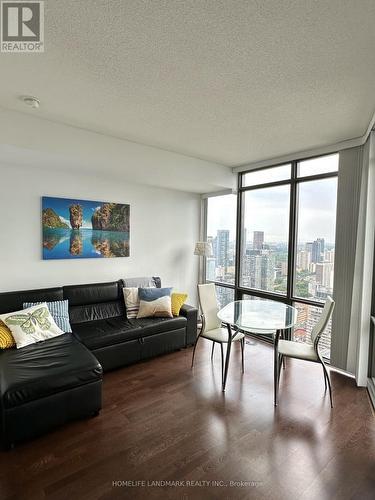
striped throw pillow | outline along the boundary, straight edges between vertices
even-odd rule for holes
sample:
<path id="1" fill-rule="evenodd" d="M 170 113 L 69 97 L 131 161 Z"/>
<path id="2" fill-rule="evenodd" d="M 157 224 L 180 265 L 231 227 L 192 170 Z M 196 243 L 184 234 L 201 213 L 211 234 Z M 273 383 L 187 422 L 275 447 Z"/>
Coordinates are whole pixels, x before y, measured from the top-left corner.
<path id="1" fill-rule="evenodd" d="M 51 314 L 56 324 L 63 332 L 67 333 L 71 333 L 72 331 L 69 318 L 68 300 L 61 300 L 63 301 L 46 302 L 47 307 Z M 41 304 L 43 302 L 36 302 L 34 303 L 23 303 L 23 309 L 25 309 L 37 305 Z"/>
<path id="2" fill-rule="evenodd" d="M 138 287 L 126 287 L 128 288 L 123 288 L 123 292 L 127 318 L 132 319 L 136 318 L 139 310 L 139 304 Z"/>

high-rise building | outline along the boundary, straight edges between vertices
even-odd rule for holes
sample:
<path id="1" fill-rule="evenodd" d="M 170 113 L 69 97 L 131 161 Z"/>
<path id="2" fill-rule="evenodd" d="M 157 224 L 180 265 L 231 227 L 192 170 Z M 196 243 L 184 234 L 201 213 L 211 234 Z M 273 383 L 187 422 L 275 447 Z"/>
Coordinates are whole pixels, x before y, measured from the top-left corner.
<path id="1" fill-rule="evenodd" d="M 243 272 L 243 284 L 252 288 L 264 290 L 273 290 L 274 272 L 274 264 L 272 256 L 267 252 L 260 253 L 252 250 L 244 259 Z"/>
<path id="2" fill-rule="evenodd" d="M 242 243 L 241 241 L 242 250 L 243 254 L 246 254 L 247 248 L 247 229 L 245 228 L 243 228 L 242 233 Z"/>
<path id="3" fill-rule="evenodd" d="M 254 231 L 253 234 L 253 250 L 260 251 L 258 250 L 262 250 L 264 242 L 264 232 L 262 231 Z"/>
<path id="4" fill-rule="evenodd" d="M 302 271 L 309 270 L 309 268 L 311 261 L 311 253 L 307 250 L 299 250 L 297 254 L 297 268 Z"/>
<path id="5" fill-rule="evenodd" d="M 330 250 L 325 250 L 324 255 L 324 261 L 325 261 L 329 262 L 334 263 L 335 251 L 336 250 L 332 249 Z"/>
<path id="6" fill-rule="evenodd" d="M 208 257 L 206 260 L 206 276 L 207 280 L 211 281 L 215 281 L 216 279 L 216 259 L 212 257 Z"/>
<path id="7" fill-rule="evenodd" d="M 229 264 L 228 259 L 229 261 L 229 237 L 230 231 L 224 229 L 217 231 L 216 244 L 216 264 L 218 267 L 222 267 L 226 268 Z"/>
<path id="8" fill-rule="evenodd" d="M 317 238 L 312 244 L 312 249 L 311 262 L 316 263 L 321 262 L 323 261 L 325 245 L 325 242 L 324 238 Z"/>
<path id="9" fill-rule="evenodd" d="M 225 287 L 221 286 L 217 286 L 216 288 L 216 292 L 217 300 L 219 304 L 219 307 L 222 308 L 234 300 L 234 293 L 232 289 L 230 288 Z"/>
<path id="10" fill-rule="evenodd" d="M 282 261 L 280 265 L 281 272 L 281 276 L 287 276 L 288 272 L 288 263 L 285 259 L 285 261 Z"/>
<path id="11" fill-rule="evenodd" d="M 330 262 L 320 262 L 316 264 L 315 273 L 316 271 L 316 282 L 318 285 L 322 285 L 328 289 L 329 291 L 333 289 L 334 264 Z"/>

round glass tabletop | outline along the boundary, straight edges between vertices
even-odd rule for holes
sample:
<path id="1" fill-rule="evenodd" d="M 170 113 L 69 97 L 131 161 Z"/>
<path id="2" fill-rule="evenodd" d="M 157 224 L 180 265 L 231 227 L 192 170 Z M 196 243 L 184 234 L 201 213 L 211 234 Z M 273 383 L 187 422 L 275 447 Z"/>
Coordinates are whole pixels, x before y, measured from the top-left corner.
<path id="1" fill-rule="evenodd" d="M 283 303 L 271 300 L 245 300 L 235 301 L 230 303 L 218 312 L 218 318 L 223 322 L 239 328 L 243 330 L 261 334 L 271 334 L 277 330 L 284 330 L 293 327 L 297 320 L 297 310 L 293 307 Z"/>

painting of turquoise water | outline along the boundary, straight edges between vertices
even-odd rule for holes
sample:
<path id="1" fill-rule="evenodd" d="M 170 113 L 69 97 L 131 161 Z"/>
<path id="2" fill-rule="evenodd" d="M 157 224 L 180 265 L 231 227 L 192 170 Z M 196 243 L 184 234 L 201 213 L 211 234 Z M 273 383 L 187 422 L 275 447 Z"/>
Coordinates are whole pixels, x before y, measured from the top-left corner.
<path id="1" fill-rule="evenodd" d="M 102 258 L 129 257 L 130 215 L 130 206 L 126 204 L 50 197 L 42 197 L 43 260 L 58 259 Z"/>

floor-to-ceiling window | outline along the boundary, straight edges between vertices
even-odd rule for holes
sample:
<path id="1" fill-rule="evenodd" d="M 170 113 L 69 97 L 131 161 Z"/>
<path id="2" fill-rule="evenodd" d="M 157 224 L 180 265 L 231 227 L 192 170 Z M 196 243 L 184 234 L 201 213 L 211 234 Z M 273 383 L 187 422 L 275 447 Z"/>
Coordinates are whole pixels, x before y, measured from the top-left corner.
<path id="1" fill-rule="evenodd" d="M 235 299 L 236 250 L 236 213 L 237 199 L 236 195 L 229 194 L 211 197 L 206 200 L 207 208 L 206 226 L 207 240 L 212 243 L 213 252 L 213 256 L 205 259 L 205 267 L 206 281 L 216 283 L 216 290 L 219 303 L 222 307 Z"/>
<path id="2" fill-rule="evenodd" d="M 337 181 L 339 154 L 332 154 L 311 159 L 295 161 L 281 165 L 240 173 L 237 206 L 237 225 L 235 214 L 236 197 L 232 195 L 220 196 L 207 199 L 207 237 L 213 241 L 214 257 L 206 261 L 206 280 L 216 282 L 219 300 L 222 305 L 235 298 L 258 298 L 280 300 L 294 305 L 298 310 L 298 321 L 293 333 L 294 340 L 309 343 L 311 329 L 319 317 L 326 297 L 333 294 Z M 321 343 L 325 357 L 330 358 L 330 345 L 331 325 L 329 324 Z"/>

